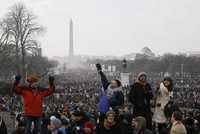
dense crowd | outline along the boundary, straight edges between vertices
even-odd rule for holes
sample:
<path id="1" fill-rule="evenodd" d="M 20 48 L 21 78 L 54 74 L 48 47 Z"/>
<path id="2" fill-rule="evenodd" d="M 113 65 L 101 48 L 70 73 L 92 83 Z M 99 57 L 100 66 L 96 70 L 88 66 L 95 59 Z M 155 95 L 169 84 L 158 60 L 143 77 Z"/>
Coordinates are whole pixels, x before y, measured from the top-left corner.
<path id="1" fill-rule="evenodd" d="M 52 133 L 53 134 L 90 134 L 106 134 L 107 128 L 112 132 L 109 133 L 130 134 L 128 133 L 141 134 L 135 131 L 137 127 L 145 129 L 146 134 L 152 133 L 148 129 L 152 130 L 154 133 L 158 128 L 158 126 L 154 125 L 150 129 L 148 125 L 148 119 L 138 114 L 138 116 L 132 116 L 133 111 L 131 102 L 129 98 L 129 94 L 131 87 L 127 86 L 122 88 L 125 102 L 124 102 L 123 107 L 114 106 L 109 108 L 104 114 L 102 119 L 102 115 L 98 108 L 98 104 L 101 100 L 102 92 L 104 85 L 102 87 L 101 74 L 94 71 L 76 71 L 72 70 L 61 75 L 55 76 L 55 80 L 56 89 L 54 93 L 48 97 L 44 99 L 42 119 L 42 134 Z M 200 104 L 200 80 L 198 76 L 189 76 L 173 75 L 173 88 L 172 93 L 174 105 L 178 105 L 185 120 L 185 125 L 188 131 L 188 134 L 195 134 L 194 130 L 198 131 L 198 127 L 199 113 L 198 109 Z M 22 101 L 19 95 L 13 94 L 13 96 L 0 96 L 0 110 L 12 113 L 16 116 L 16 129 L 12 134 L 23 134 L 25 130 L 25 122 L 26 118 L 24 117 Z M 152 89 L 152 95 L 156 94 L 157 83 L 163 79 L 161 74 L 148 73 L 148 82 Z M 118 73 L 109 74 L 108 72 L 107 77 L 108 81 L 120 79 L 120 74 Z M 131 83 L 137 82 L 137 75 L 132 73 L 131 78 L 132 78 Z M 176 111 L 174 115 L 176 119 L 181 120 L 180 113 Z M 154 102 L 151 102 L 151 111 L 155 112 Z M 34 133 L 34 126 L 32 123 L 29 131 Z M 193 126 L 192 130 L 189 129 Z"/>

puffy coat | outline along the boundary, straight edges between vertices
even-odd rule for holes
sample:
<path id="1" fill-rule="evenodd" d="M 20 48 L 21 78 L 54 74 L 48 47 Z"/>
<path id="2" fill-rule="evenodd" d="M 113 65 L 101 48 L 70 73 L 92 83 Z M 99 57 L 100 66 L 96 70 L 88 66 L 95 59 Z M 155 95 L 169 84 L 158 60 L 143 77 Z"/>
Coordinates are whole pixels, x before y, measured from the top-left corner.
<path id="1" fill-rule="evenodd" d="M 34 90 L 30 87 L 25 87 L 19 86 L 19 84 L 17 83 L 14 88 L 16 93 L 21 95 L 23 97 L 24 103 L 24 112 L 25 116 L 40 117 L 42 116 L 42 106 L 44 97 L 51 95 L 55 90 L 55 86 L 51 85 L 51 87 L 49 84 L 49 88 L 44 90 L 37 88 L 39 89 L 34 89 Z"/>
<path id="2" fill-rule="evenodd" d="M 143 73 L 141 73 L 138 75 L 138 79 L 131 87 L 131 89 L 129 95 L 129 99 L 130 101 L 133 105 L 133 116 L 141 116 L 145 117 L 145 118 L 147 122 L 147 128 L 150 129 L 151 129 L 152 125 L 152 117 L 151 108 L 151 104 L 150 102 L 153 97 L 152 89 L 149 83 L 145 82 L 146 83 L 141 83 L 139 80 L 140 76 L 143 75 L 147 75 Z"/>

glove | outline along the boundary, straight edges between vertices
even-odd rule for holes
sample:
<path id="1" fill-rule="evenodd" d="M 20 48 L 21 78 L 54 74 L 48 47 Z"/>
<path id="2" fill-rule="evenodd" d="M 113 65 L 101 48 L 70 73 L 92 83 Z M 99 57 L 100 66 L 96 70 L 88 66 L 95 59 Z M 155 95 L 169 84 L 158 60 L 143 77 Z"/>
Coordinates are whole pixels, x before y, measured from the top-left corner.
<path id="1" fill-rule="evenodd" d="M 54 77 L 53 76 L 49 76 L 49 83 L 50 85 L 54 85 Z"/>
<path id="2" fill-rule="evenodd" d="M 97 71 L 102 71 L 102 69 L 101 64 L 97 63 L 96 65 Z"/>
<path id="3" fill-rule="evenodd" d="M 21 79 L 21 75 L 16 75 L 15 78 L 15 82 L 18 83 L 19 83 Z"/>

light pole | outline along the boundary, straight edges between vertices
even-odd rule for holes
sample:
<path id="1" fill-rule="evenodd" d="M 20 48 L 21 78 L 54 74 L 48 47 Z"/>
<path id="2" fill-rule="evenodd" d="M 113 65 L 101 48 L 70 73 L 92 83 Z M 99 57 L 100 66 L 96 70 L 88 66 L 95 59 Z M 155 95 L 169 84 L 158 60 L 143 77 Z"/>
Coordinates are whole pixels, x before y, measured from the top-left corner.
<path id="1" fill-rule="evenodd" d="M 181 64 L 181 83 L 183 83 L 183 79 L 184 71 L 184 64 Z"/>
<path id="2" fill-rule="evenodd" d="M 126 59 L 123 59 L 122 62 L 123 73 L 125 73 L 127 68 L 127 63 Z"/>
<path id="3" fill-rule="evenodd" d="M 129 84 L 129 73 L 127 73 L 127 63 L 126 59 L 123 59 L 122 62 L 122 67 L 121 78 L 122 84 L 124 87 L 125 102 L 127 105 L 128 101 L 127 97 L 128 93 L 128 89 L 127 88 Z"/>

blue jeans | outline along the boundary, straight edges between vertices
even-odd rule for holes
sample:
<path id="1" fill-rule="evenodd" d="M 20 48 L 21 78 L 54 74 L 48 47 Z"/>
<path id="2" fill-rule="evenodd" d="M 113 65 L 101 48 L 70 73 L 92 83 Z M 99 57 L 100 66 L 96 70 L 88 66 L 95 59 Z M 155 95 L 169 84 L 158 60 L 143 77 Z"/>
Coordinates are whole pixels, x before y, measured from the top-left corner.
<path id="1" fill-rule="evenodd" d="M 26 116 L 26 123 L 25 130 L 25 134 L 41 134 L 41 118 L 39 117 L 32 117 L 28 116 L 27 118 Z M 34 128 L 32 132 L 31 128 L 32 130 L 32 123 L 34 123 Z"/>

